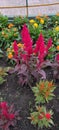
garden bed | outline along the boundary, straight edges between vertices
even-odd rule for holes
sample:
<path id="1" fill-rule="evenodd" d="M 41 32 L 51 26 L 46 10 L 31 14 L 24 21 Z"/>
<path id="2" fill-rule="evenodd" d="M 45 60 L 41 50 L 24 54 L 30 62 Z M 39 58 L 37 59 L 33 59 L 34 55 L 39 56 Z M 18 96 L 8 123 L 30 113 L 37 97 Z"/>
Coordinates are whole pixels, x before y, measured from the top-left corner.
<path id="1" fill-rule="evenodd" d="M 16 109 L 17 111 L 17 109 L 20 110 L 19 115 L 20 118 L 21 116 L 21 120 L 19 117 L 16 125 L 13 129 L 12 127 L 9 129 L 14 130 L 37 130 L 38 128 L 32 125 L 31 126 L 30 120 L 26 119 L 30 116 L 30 111 L 33 107 L 34 109 L 34 96 L 32 91 L 29 86 L 23 86 L 22 88 L 22 86 L 18 84 L 17 80 L 18 80 L 16 76 L 13 73 L 12 75 L 10 74 L 9 73 L 6 79 L 6 82 L 1 85 L 0 86 L 0 98 L 1 98 L 6 101 L 10 104 L 12 104 L 13 103 Z M 42 129 L 42 130 L 47 130 L 47 129 L 50 130 L 59 130 L 59 80 L 55 81 L 56 88 L 54 94 L 55 92 L 55 97 L 48 105 L 47 104 L 48 108 L 53 109 L 54 113 L 53 119 L 54 121 L 54 126 L 53 126 L 50 128 L 46 128 Z M 46 71 L 47 75 L 47 79 L 50 80 L 52 79 L 53 80 L 52 72 L 49 67 Z M 0 62 L 0 66 L 2 62 L 2 66 L 5 67 L 7 66 L 7 64 L 6 60 L 3 60 L 3 58 Z"/>

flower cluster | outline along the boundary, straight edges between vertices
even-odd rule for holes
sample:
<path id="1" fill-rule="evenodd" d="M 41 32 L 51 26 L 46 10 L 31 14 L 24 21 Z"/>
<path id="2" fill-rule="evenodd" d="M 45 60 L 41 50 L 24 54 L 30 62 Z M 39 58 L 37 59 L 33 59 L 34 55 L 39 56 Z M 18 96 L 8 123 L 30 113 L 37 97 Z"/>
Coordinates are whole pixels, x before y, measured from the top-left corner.
<path id="1" fill-rule="evenodd" d="M 37 126 L 41 128 L 46 127 L 50 127 L 52 123 L 53 126 L 53 124 L 52 117 L 53 113 L 50 109 L 50 111 L 47 111 L 45 106 L 40 107 L 42 106 L 36 106 L 36 111 L 35 111 L 30 114 L 31 116 L 28 118 L 30 119 L 32 124 L 35 125 L 39 125 Z"/>
<path id="2" fill-rule="evenodd" d="M 25 24 L 24 26 L 21 33 L 22 39 L 22 43 L 24 44 L 23 53 L 22 55 L 21 53 L 21 58 L 25 60 L 24 58 L 25 56 L 27 61 L 28 57 L 29 58 L 31 58 L 33 54 L 35 54 L 37 58 L 38 60 L 39 58 L 39 63 L 43 61 L 46 56 L 47 54 L 48 56 L 48 52 L 50 48 L 51 46 L 52 48 L 52 41 L 51 37 L 48 41 L 47 45 L 45 45 L 43 36 L 44 35 L 40 34 L 36 42 L 35 46 L 33 46 L 33 41 L 30 36 L 28 28 L 27 28 Z M 17 44 L 16 46 L 15 41 L 13 45 L 15 46 L 13 47 L 18 46 Z M 13 50 L 16 51 L 18 50 Z M 15 47 L 17 48 L 19 47 Z M 25 61 L 25 62 L 26 62 L 26 61 Z"/>
<path id="3" fill-rule="evenodd" d="M 41 82 L 37 83 L 36 87 L 33 87 L 32 89 L 34 93 L 35 99 L 35 106 L 36 110 L 31 112 L 30 115 L 29 119 L 31 119 L 31 123 L 34 125 L 39 125 L 37 126 L 42 128 L 45 127 L 50 127 L 51 123 L 53 125 L 52 117 L 53 113 L 52 110 L 49 110 L 49 112 L 46 108 L 46 102 L 47 100 L 47 104 L 50 99 L 51 101 L 54 95 L 53 92 L 55 88 L 53 82 L 52 81 L 48 82 L 50 81 L 39 81 Z"/>
<path id="4" fill-rule="evenodd" d="M 7 103 L 8 102 L 1 102 L 0 105 L 0 128 L 4 129 L 4 130 L 8 129 L 6 130 L 9 130 L 9 126 L 11 125 L 14 126 L 16 122 L 16 117 L 17 115 L 15 111 L 14 110 L 14 106 L 12 105 L 9 107 Z"/>
<path id="5" fill-rule="evenodd" d="M 55 29 L 58 33 L 59 31 L 59 26 L 56 26 Z"/>
<path id="6" fill-rule="evenodd" d="M 36 16 L 36 19 L 41 23 L 39 24 L 44 24 L 44 22 L 45 22 L 43 17 L 39 16 Z"/>
<path id="7" fill-rule="evenodd" d="M 38 80 L 38 77 L 39 79 L 42 74 L 42 78 L 46 78 L 45 72 L 41 69 L 45 67 L 43 67 L 46 63 L 46 66 L 48 61 L 46 59 L 47 54 L 48 56 L 49 50 L 52 46 L 52 41 L 51 37 L 48 41 L 47 45 L 45 44 L 43 35 L 41 34 L 43 33 L 40 34 L 37 40 L 35 45 L 33 45 L 33 41 L 31 37 L 30 36 L 29 30 L 28 29 L 26 25 L 24 25 L 22 30 L 21 33 L 22 39 L 22 43 L 23 43 L 19 49 L 19 47 L 16 41 L 15 40 L 12 47 L 13 53 L 13 55 L 10 55 L 10 53 L 8 53 L 8 56 L 11 60 L 11 57 L 13 61 L 14 59 L 16 63 L 15 69 L 14 67 L 14 71 L 15 73 L 17 69 L 19 79 L 20 79 L 22 83 L 24 82 L 25 84 L 25 81 L 28 85 L 28 81 L 30 83 L 33 78 L 36 80 Z M 49 62 L 48 65 L 49 67 Z M 30 74 L 30 79 L 29 77 Z"/>
<path id="8" fill-rule="evenodd" d="M 47 81 L 40 81 L 40 82 L 36 84 L 36 86 L 32 88 L 33 92 L 34 92 L 36 104 L 37 102 L 38 104 L 41 103 L 45 103 L 47 100 L 47 102 L 51 100 L 52 100 L 52 99 L 54 96 L 53 92 L 55 88 L 55 86 L 53 82 L 54 81 L 49 81 L 45 80 Z"/>
<path id="9" fill-rule="evenodd" d="M 11 48 L 7 48 L 7 53 L 8 59 L 12 59 L 15 53 L 17 53 L 17 49 L 18 50 L 20 51 L 23 47 L 23 44 L 21 43 L 17 43 L 15 40 L 13 44 L 12 42 L 12 46 L 9 47 Z"/>
<path id="10" fill-rule="evenodd" d="M 38 23 L 34 20 L 32 19 L 28 22 L 32 25 L 33 25 L 34 28 L 38 28 Z"/>
<path id="11" fill-rule="evenodd" d="M 20 35 L 18 31 L 18 28 L 16 27 L 11 23 L 8 25 L 8 27 L 2 29 L 0 33 L 0 37 L 1 43 L 0 47 L 2 47 L 3 46 L 3 42 L 4 44 L 4 49 L 6 49 L 11 46 L 11 45 L 14 40 L 18 40 L 19 42 L 20 36 Z"/>
<path id="12" fill-rule="evenodd" d="M 8 26 L 8 28 L 11 28 L 15 25 L 11 23 L 10 23 Z"/>
<path id="13" fill-rule="evenodd" d="M 28 22 L 32 25 L 34 26 L 32 27 L 38 28 L 39 25 L 36 20 L 32 19 Z M 36 18 L 40 23 L 41 24 L 43 25 L 44 23 L 44 18 L 42 18 L 38 16 Z"/>

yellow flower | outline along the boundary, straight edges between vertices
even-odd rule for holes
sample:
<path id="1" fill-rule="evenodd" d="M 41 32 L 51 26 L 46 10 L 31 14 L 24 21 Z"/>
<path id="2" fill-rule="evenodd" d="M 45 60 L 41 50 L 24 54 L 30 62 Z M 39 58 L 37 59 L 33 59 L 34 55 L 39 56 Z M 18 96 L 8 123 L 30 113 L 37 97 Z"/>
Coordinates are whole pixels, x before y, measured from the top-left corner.
<path id="1" fill-rule="evenodd" d="M 59 43 L 59 38 L 58 41 Z"/>
<path id="2" fill-rule="evenodd" d="M 12 49 L 12 52 L 14 52 L 14 49 Z"/>
<path id="3" fill-rule="evenodd" d="M 10 29 L 8 29 L 8 32 L 10 32 Z"/>
<path id="4" fill-rule="evenodd" d="M 18 34 L 14 33 L 14 37 L 15 36 Z"/>
<path id="5" fill-rule="evenodd" d="M 22 43 L 18 43 L 17 46 L 21 48 L 23 48 L 23 44 Z"/>
<path id="6" fill-rule="evenodd" d="M 15 25 L 11 23 L 10 23 L 8 26 L 8 28 L 11 28 Z"/>
<path id="7" fill-rule="evenodd" d="M 42 24 L 44 24 L 44 19 L 42 17 L 40 20 L 41 25 Z"/>
<path id="8" fill-rule="evenodd" d="M 58 33 L 59 30 L 59 27 L 58 25 L 55 29 Z"/>
<path id="9" fill-rule="evenodd" d="M 7 52 L 10 51 L 10 48 L 7 48 Z"/>
<path id="10" fill-rule="evenodd" d="M 54 37 L 54 41 L 56 41 L 56 37 Z"/>
<path id="11" fill-rule="evenodd" d="M 6 34 L 3 36 L 6 38 L 9 36 Z"/>
<path id="12" fill-rule="evenodd" d="M 57 24 L 58 24 L 58 21 L 54 22 Z"/>
<path id="13" fill-rule="evenodd" d="M 33 24 L 36 29 L 38 26 L 38 25 L 39 24 L 35 23 Z"/>
<path id="14" fill-rule="evenodd" d="M 57 51 L 59 51 L 59 45 L 56 47 Z"/>
<path id="15" fill-rule="evenodd" d="M 2 30 L 2 35 L 4 35 L 5 34 Z"/>
<path id="16" fill-rule="evenodd" d="M 11 59 L 13 58 L 13 56 L 11 52 L 8 54 L 8 58 Z"/>
<path id="17" fill-rule="evenodd" d="M 29 22 L 32 24 L 35 23 L 35 20 L 31 19 Z"/>
<path id="18" fill-rule="evenodd" d="M 14 28 L 14 31 L 17 31 L 17 28 Z"/>

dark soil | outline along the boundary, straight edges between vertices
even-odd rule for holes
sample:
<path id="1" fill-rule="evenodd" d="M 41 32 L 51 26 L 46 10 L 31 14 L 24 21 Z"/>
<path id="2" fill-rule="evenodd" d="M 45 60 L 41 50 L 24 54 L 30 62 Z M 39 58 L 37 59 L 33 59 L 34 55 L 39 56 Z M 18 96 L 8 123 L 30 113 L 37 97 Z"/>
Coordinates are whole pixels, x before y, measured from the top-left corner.
<path id="1" fill-rule="evenodd" d="M 37 130 L 39 128 L 33 126 L 30 121 L 31 120 L 29 120 L 26 118 L 30 116 L 30 112 L 31 108 L 34 108 L 34 96 L 31 89 L 27 86 L 22 87 L 22 86 L 18 84 L 17 80 L 18 80 L 16 76 L 12 74 L 13 75 L 9 74 L 8 75 L 6 78 L 7 79 L 6 82 L 1 85 L 0 86 L 0 99 L 1 97 L 10 104 L 12 104 L 13 103 L 15 107 L 16 110 L 20 110 L 19 115 L 20 118 L 21 116 L 21 120 L 19 119 L 18 118 L 17 124 L 14 128 L 10 127 L 10 130 Z M 50 127 L 52 128 L 46 129 L 47 128 L 42 129 L 42 130 L 54 130 L 59 130 L 59 81 L 55 81 L 56 87 L 56 89 L 54 93 L 55 93 L 55 98 L 49 103 L 51 104 L 46 105 L 50 108 L 53 109 L 54 113 L 54 117 L 53 118 L 54 122 L 54 126 Z M 47 69 L 46 73 L 47 71 L 47 75 L 48 79 L 49 80 L 53 79 L 52 70 Z M 0 62 L 0 67 L 3 66 L 3 67 L 7 66 L 7 61 L 6 63 L 5 59 L 1 59 Z M 40 130 L 41 130 L 41 129 L 39 129 L 39 130 Z"/>

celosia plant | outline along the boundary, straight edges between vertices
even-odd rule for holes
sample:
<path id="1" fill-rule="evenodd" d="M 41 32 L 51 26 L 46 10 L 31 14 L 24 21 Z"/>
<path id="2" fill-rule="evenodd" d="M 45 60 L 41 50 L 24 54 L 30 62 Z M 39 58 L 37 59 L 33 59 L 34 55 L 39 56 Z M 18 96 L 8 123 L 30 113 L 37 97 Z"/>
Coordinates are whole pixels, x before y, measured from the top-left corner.
<path id="1" fill-rule="evenodd" d="M 49 81 L 45 80 L 47 81 L 40 81 L 40 82 L 36 84 L 36 86 L 32 88 L 32 89 L 34 93 L 36 103 L 43 103 L 48 102 L 53 99 L 54 95 L 53 92 L 55 88 L 55 86 L 53 82 L 54 81 Z"/>
<path id="2" fill-rule="evenodd" d="M 13 46 L 13 52 L 14 50 L 13 55 L 13 60 L 15 60 L 16 64 L 15 69 L 14 67 L 14 72 L 17 72 L 19 78 L 19 82 L 23 84 L 21 85 L 24 85 L 24 83 L 30 85 L 32 80 L 35 79 L 33 80 L 38 81 L 40 77 L 44 79 L 46 78 L 46 74 L 44 70 L 42 69 L 46 66 L 44 65 L 48 66 L 51 65 L 49 61 L 45 60 L 45 59 L 49 52 L 50 47 L 52 47 L 52 41 L 51 37 L 48 41 L 47 46 L 44 42 L 44 39 L 42 34 L 39 35 L 38 40 L 37 40 L 35 45 L 33 45 L 33 41 L 30 36 L 28 28 L 27 28 L 25 24 L 21 32 L 23 46 L 22 49 L 19 49 L 19 48 L 16 41 L 14 41 Z"/>
<path id="3" fill-rule="evenodd" d="M 53 113 L 52 110 L 48 111 L 47 111 L 45 106 L 40 107 L 42 106 L 36 106 L 36 111 L 34 111 L 30 113 L 30 117 L 27 119 L 30 119 L 32 124 L 35 125 L 36 125 L 40 128 L 47 127 L 47 128 L 51 126 L 52 125 L 53 125 L 52 117 Z"/>
<path id="4" fill-rule="evenodd" d="M 8 103 L 3 101 L 4 102 L 0 102 L 0 128 L 2 128 L 4 130 L 9 130 L 9 127 L 12 126 L 14 127 L 15 126 L 18 114 L 18 112 L 16 111 L 14 111 L 14 105 L 8 106 Z"/>
<path id="5" fill-rule="evenodd" d="M 48 111 L 45 106 L 47 101 L 48 103 L 50 99 L 51 101 L 54 95 L 53 92 L 55 88 L 55 87 L 52 81 L 50 81 L 50 82 L 46 80 L 47 81 L 42 80 L 44 81 L 39 81 L 41 82 L 37 83 L 36 87 L 33 87 L 32 89 L 34 93 L 35 99 L 35 106 L 36 110 L 30 113 L 31 116 L 28 118 L 30 119 L 32 124 L 35 125 L 36 125 L 41 128 L 45 127 L 49 127 L 54 124 L 52 118 L 53 113 L 52 110 L 50 110 Z"/>

